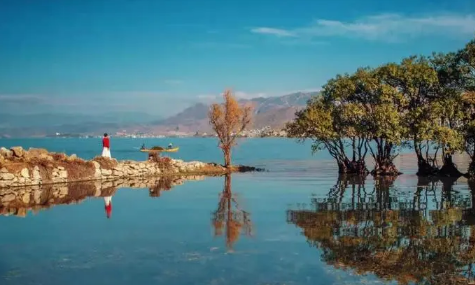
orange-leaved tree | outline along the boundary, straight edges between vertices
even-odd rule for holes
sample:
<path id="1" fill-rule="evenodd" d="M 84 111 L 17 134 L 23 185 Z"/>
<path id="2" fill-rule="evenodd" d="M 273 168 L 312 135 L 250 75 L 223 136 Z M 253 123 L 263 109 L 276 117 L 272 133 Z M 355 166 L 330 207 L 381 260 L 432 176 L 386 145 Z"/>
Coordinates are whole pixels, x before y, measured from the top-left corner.
<path id="1" fill-rule="evenodd" d="M 233 95 L 231 90 L 226 90 L 223 95 L 224 99 L 224 103 L 220 104 L 213 104 L 209 112 L 209 121 L 213 129 L 216 133 L 220 142 L 219 146 L 222 150 L 224 155 L 224 166 L 228 168 L 231 166 L 231 153 L 232 147 L 236 145 L 236 139 L 242 131 L 243 131 L 250 125 L 252 116 L 252 110 L 251 106 L 241 106 Z"/>

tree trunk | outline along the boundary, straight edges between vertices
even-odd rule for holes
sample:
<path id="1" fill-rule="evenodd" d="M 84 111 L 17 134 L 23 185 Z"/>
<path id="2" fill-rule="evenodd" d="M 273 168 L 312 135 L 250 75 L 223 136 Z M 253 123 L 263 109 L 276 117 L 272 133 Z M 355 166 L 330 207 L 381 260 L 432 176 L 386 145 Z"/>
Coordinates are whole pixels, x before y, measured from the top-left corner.
<path id="1" fill-rule="evenodd" d="M 416 174 L 416 175 L 421 176 L 433 176 L 437 175 L 439 170 L 438 167 L 434 166 L 433 164 L 429 163 L 427 159 L 422 152 L 421 147 L 421 142 L 420 142 L 415 139 L 414 142 L 414 147 L 418 162 L 418 170 Z"/>
<path id="2" fill-rule="evenodd" d="M 473 160 L 470 162 L 467 174 L 468 178 L 474 181 L 475 181 L 475 159 L 471 159 Z"/>
<path id="3" fill-rule="evenodd" d="M 375 162 L 375 166 L 372 172 L 370 173 L 374 176 L 397 176 L 401 174 L 396 167 L 391 159 L 387 158 L 378 158 Z"/>
<path id="4" fill-rule="evenodd" d="M 439 170 L 438 168 L 432 165 L 425 159 L 421 157 L 418 157 L 418 170 L 416 174 L 416 175 L 421 176 L 435 176 L 438 174 Z"/>
<path id="5" fill-rule="evenodd" d="M 354 161 L 344 160 L 346 161 L 337 161 L 338 166 L 339 170 L 339 174 L 348 174 L 363 175 L 367 175 L 369 172 L 366 167 L 365 162 L 364 160 Z"/>
<path id="6" fill-rule="evenodd" d="M 453 161 L 452 156 L 453 155 L 444 155 L 444 163 L 438 174 L 440 175 L 438 176 L 451 177 L 460 177 L 463 175 L 457 168 Z"/>
<path id="7" fill-rule="evenodd" d="M 231 166 L 231 149 L 227 148 L 225 148 L 224 150 L 223 148 L 224 160 L 224 165 L 227 169 L 228 168 Z"/>

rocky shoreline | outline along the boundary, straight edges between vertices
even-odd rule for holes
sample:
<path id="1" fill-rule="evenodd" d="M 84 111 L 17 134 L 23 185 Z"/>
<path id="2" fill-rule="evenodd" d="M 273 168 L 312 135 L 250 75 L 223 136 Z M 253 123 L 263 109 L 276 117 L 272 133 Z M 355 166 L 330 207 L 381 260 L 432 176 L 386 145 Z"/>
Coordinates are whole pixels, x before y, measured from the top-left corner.
<path id="1" fill-rule="evenodd" d="M 103 181 L 98 180 L 94 181 L 79 182 L 29 186 L 10 188 L 0 188 L 0 215 L 11 215 L 25 217 L 29 211 L 36 213 L 42 210 L 48 209 L 57 205 L 74 204 L 80 203 L 89 197 L 93 198 L 110 197 L 115 195 L 118 189 L 124 188 L 141 189 L 148 189 L 150 198 L 160 197 L 163 191 L 168 191 L 176 186 L 181 185 L 187 181 L 192 181 L 203 180 L 206 176 L 198 176 L 188 175 L 186 176 L 139 177 Z"/>
<path id="2" fill-rule="evenodd" d="M 230 168 L 226 168 L 218 164 L 195 161 L 186 162 L 182 160 L 172 159 L 168 157 L 159 157 L 155 160 L 141 161 L 135 161 L 129 160 L 119 161 L 102 157 L 97 157 L 91 160 L 86 160 L 79 158 L 75 155 L 68 156 L 63 153 L 51 153 L 44 149 L 32 148 L 25 150 L 21 147 L 13 147 L 9 149 L 1 147 L 0 152 L 0 188 L 40 185 L 100 180 L 114 180 L 122 178 L 180 175 L 221 175 L 232 172 L 238 172 L 261 171 L 262 169 L 246 166 L 234 166 Z"/>

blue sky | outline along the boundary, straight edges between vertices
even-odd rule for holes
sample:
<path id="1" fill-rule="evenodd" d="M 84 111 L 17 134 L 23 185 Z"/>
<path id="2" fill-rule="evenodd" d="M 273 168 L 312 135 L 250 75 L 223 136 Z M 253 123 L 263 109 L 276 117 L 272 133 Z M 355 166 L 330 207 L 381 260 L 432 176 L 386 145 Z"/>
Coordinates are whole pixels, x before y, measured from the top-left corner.
<path id="1" fill-rule="evenodd" d="M 312 90 L 320 88 L 328 79 L 339 73 L 350 72 L 361 66 L 373 66 L 390 61 L 396 61 L 413 54 L 429 54 L 433 51 L 445 52 L 460 49 L 475 35 L 475 0 L 406 0 L 392 1 L 370 0 L 366 1 L 344 0 L 321 1 L 315 0 L 155 0 L 148 1 L 100 0 L 39 1 L 35 0 L 0 0 L 0 112 L 63 112 L 98 113 L 104 110 L 117 111 L 141 111 L 163 116 L 175 113 L 195 102 L 213 100 L 227 87 L 233 88 L 239 97 L 273 96 L 299 90 Z"/>

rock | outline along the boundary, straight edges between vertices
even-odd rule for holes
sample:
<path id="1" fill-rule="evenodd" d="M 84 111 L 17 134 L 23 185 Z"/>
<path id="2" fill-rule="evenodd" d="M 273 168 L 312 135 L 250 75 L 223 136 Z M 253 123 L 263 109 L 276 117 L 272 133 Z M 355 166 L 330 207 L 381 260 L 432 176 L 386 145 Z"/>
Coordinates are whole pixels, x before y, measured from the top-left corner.
<path id="1" fill-rule="evenodd" d="M 28 204 L 30 201 L 30 193 L 25 193 L 22 197 L 22 201 L 26 204 Z"/>
<path id="2" fill-rule="evenodd" d="M 20 175 L 24 178 L 28 178 L 30 177 L 29 172 L 30 171 L 26 168 L 23 168 L 20 173 Z"/>
<path id="3" fill-rule="evenodd" d="M 34 180 L 39 180 L 41 179 L 40 170 L 39 172 L 39 167 L 37 166 L 35 166 L 33 170 L 33 175 L 32 175 Z"/>
<path id="4" fill-rule="evenodd" d="M 9 149 L 13 152 L 13 156 L 18 158 L 22 158 L 23 157 L 25 152 L 23 148 L 20 146 L 16 146 Z"/>
<path id="5" fill-rule="evenodd" d="M 48 155 L 48 151 L 46 149 L 38 148 L 30 148 L 29 150 L 24 152 L 24 157 L 27 159 L 40 158 Z"/>
<path id="6" fill-rule="evenodd" d="M 0 180 L 14 180 L 15 176 L 14 174 L 8 173 L 0 173 Z"/>
<path id="7" fill-rule="evenodd" d="M 0 150 L 0 156 L 1 156 L 7 159 L 11 158 L 13 156 L 13 152 L 12 151 L 5 148 L 6 147 L 1 147 Z"/>
<path id="8" fill-rule="evenodd" d="M 1 168 L 0 171 L 0 173 L 8 173 L 9 171 L 5 168 Z"/>
<path id="9" fill-rule="evenodd" d="M 54 155 L 53 159 L 57 161 L 64 161 L 68 159 L 66 158 L 68 158 L 66 154 L 62 153 L 54 153 Z"/>
<path id="10" fill-rule="evenodd" d="M 59 189 L 59 193 L 60 197 L 63 197 L 67 195 L 68 193 L 68 187 L 62 187 Z"/>
<path id="11" fill-rule="evenodd" d="M 34 191 L 33 196 L 34 194 L 34 199 L 35 203 L 38 203 L 36 204 L 40 203 L 41 199 L 41 197 L 42 191 L 38 189 Z"/>
<path id="12" fill-rule="evenodd" d="M 102 169 L 101 171 L 102 175 L 107 176 L 113 175 L 112 174 L 112 170 L 108 169 Z"/>
<path id="13" fill-rule="evenodd" d="M 8 194 L 2 197 L 2 202 L 9 202 L 15 200 L 16 196 L 13 194 Z"/>
<path id="14" fill-rule="evenodd" d="M 59 178 L 63 179 L 67 179 L 68 178 L 68 174 L 67 171 L 63 170 L 62 169 L 59 173 Z"/>
<path id="15" fill-rule="evenodd" d="M 54 159 L 51 155 L 47 154 L 40 154 L 39 157 L 39 159 L 44 160 L 53 161 Z"/>
<path id="16" fill-rule="evenodd" d="M 78 158 L 76 154 L 71 154 L 73 155 L 69 156 L 69 160 L 76 160 Z"/>
<path id="17" fill-rule="evenodd" d="M 112 169 L 118 171 L 123 171 L 123 166 L 120 164 L 117 165 Z"/>

